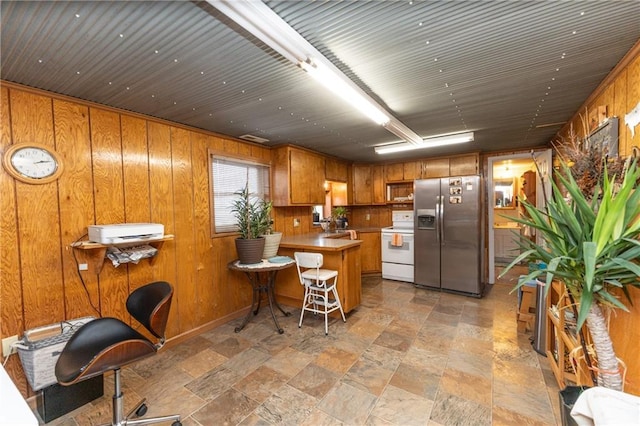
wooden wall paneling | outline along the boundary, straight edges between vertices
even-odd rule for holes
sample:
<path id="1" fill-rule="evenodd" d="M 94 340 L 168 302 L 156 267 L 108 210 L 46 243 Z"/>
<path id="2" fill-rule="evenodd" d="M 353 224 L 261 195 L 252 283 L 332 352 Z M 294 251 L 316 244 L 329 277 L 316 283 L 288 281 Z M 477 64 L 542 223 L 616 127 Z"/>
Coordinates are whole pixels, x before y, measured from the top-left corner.
<path id="1" fill-rule="evenodd" d="M 125 222 L 125 202 L 124 198 L 122 145 L 120 127 L 120 114 L 97 108 L 89 108 L 90 115 L 95 211 L 96 224 L 113 224 Z M 99 276 L 99 285 L 102 316 L 112 316 L 128 322 L 129 317 L 125 304 L 129 291 L 127 267 L 122 265 L 114 268 L 109 260 L 105 260 L 105 264 Z"/>
<path id="2" fill-rule="evenodd" d="M 237 154 L 241 157 L 245 159 L 250 159 L 252 158 L 252 154 L 251 145 L 242 143 L 237 143 Z"/>
<path id="3" fill-rule="evenodd" d="M 624 116 L 633 110 L 640 102 L 640 54 L 629 66 L 627 70 L 627 78 L 626 85 L 627 89 L 626 94 L 626 106 L 621 114 L 624 122 Z M 627 149 L 625 154 L 631 154 L 631 149 L 633 146 L 640 148 L 640 125 L 636 125 L 634 129 L 635 130 L 633 138 L 629 128 L 626 123 L 620 124 L 624 126 L 627 135 L 626 144 Z"/>
<path id="4" fill-rule="evenodd" d="M 15 192 L 15 180 L 5 172 L 4 168 L 0 168 L 0 221 L 0 337 L 20 335 L 25 328 L 23 320 L 23 302 L 21 290 L 21 272 L 19 266 L 19 250 L 17 228 L 17 216 Z M 9 94 L 9 89 L 0 86 L 0 148 L 2 152 L 12 144 Z M 28 386 L 18 357 L 11 355 L 4 367 L 22 394 L 26 395 L 28 391 Z"/>
<path id="5" fill-rule="evenodd" d="M 177 282 L 176 259 L 176 241 L 183 236 L 175 233 L 174 210 L 172 163 L 171 130 L 170 126 L 164 124 L 148 121 L 149 168 L 151 213 L 151 222 L 156 223 L 163 223 L 166 234 L 175 234 L 174 241 L 165 242 L 157 254 L 157 258 L 153 265 L 154 279 L 168 281 L 174 288 L 174 297 L 178 298 L 176 286 Z M 175 300 L 171 308 L 167 329 L 167 337 L 176 336 L 185 329 L 181 327 L 180 319 L 182 313 L 179 309 L 179 303 Z"/>
<path id="6" fill-rule="evenodd" d="M 214 296 L 214 283 L 212 278 L 216 275 L 213 269 L 214 261 L 213 242 L 210 232 L 211 225 L 209 163 L 209 147 L 211 138 L 197 132 L 191 132 L 193 191 L 194 241 L 195 249 L 193 262 L 195 266 L 195 275 L 193 283 L 197 290 L 198 298 L 197 302 L 198 306 L 196 314 L 198 324 L 204 324 L 216 319 L 216 306 L 217 300 Z"/>
<path id="7" fill-rule="evenodd" d="M 631 137 L 630 131 L 624 120 L 625 111 L 627 106 L 627 72 L 625 71 L 620 74 L 615 80 L 613 84 L 614 86 L 614 95 L 613 110 L 610 116 L 615 116 L 619 117 L 619 136 L 618 149 L 620 155 L 627 155 L 630 151 L 631 146 L 629 144 Z"/>
<path id="8" fill-rule="evenodd" d="M 223 151 L 230 154 L 234 154 L 237 156 L 239 153 L 239 146 L 240 144 L 236 141 L 228 139 L 222 139 Z"/>
<path id="9" fill-rule="evenodd" d="M 189 131 L 172 126 L 171 133 L 173 186 L 174 226 L 174 232 L 181 237 L 174 241 L 177 268 L 176 281 L 176 301 L 179 305 L 181 331 L 191 330 L 198 327 L 197 319 L 199 310 L 204 309 L 199 302 L 198 288 L 195 284 L 195 260 L 194 199 L 193 195 L 194 185 L 192 171 L 192 151 Z"/>
<path id="10" fill-rule="evenodd" d="M 147 223 L 151 221 L 149 185 L 149 164 L 147 140 L 147 120 L 122 114 L 121 119 L 121 128 L 123 169 L 124 201 L 125 223 Z M 129 281 L 129 293 L 142 286 L 153 281 L 153 271 L 148 261 L 143 261 L 136 264 L 126 265 Z M 137 326 L 134 320 L 133 325 Z"/>
<path id="11" fill-rule="evenodd" d="M 88 260 L 88 252 L 71 248 L 72 243 L 85 237 L 87 225 L 95 223 L 92 173 L 91 166 L 91 149 L 89 111 L 86 106 L 76 103 L 54 99 L 53 104 L 55 133 L 57 150 L 64 160 L 64 172 L 58 180 L 58 187 L 60 203 L 60 223 L 62 239 L 65 309 L 65 320 L 88 316 L 100 317 L 97 271 L 93 269 L 93 263 Z M 91 269 L 82 272 L 78 271 L 78 263 L 87 263 Z"/>
<path id="12" fill-rule="evenodd" d="M 21 278 L 22 282 L 22 294 L 24 302 L 24 325 L 27 329 L 47 324 L 64 318 L 64 300 L 62 276 L 61 244 L 58 195 L 58 181 L 45 184 L 32 185 L 16 181 L 16 195 Z M 12 89 L 10 93 L 11 111 L 11 126 L 14 143 L 35 142 L 55 148 L 55 140 L 53 126 L 52 98 Z"/>

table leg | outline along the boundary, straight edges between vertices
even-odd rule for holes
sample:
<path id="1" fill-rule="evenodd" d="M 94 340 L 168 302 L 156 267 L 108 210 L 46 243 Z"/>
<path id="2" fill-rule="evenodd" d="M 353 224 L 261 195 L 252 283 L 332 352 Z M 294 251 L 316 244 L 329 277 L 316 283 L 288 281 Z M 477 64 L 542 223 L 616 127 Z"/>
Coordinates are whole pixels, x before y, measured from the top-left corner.
<path id="1" fill-rule="evenodd" d="M 278 271 L 275 271 L 272 278 L 269 283 L 270 288 L 269 290 L 270 294 L 273 294 L 272 298 L 273 300 L 273 304 L 286 316 L 290 316 L 291 312 L 286 311 L 280 306 L 275 297 L 275 279 Z"/>
<path id="2" fill-rule="evenodd" d="M 279 307 L 282 312 L 284 313 L 280 307 L 275 300 L 274 296 L 273 291 L 274 284 L 277 271 L 271 272 L 268 277 L 268 280 L 266 284 L 266 290 L 270 307 L 271 316 L 275 324 L 279 334 L 283 334 L 284 330 L 280 327 L 274 312 L 273 307 L 274 304 Z"/>
<path id="3" fill-rule="evenodd" d="M 255 316 L 257 313 L 259 308 L 260 294 L 260 288 L 254 280 L 250 273 L 245 273 L 248 277 L 251 284 L 253 290 L 252 293 L 252 303 L 250 308 L 246 316 L 241 325 L 235 328 L 234 331 L 237 333 L 241 331 L 246 325 L 249 321 L 251 317 L 252 311 Z M 258 306 L 254 313 L 254 307 L 257 301 Z"/>

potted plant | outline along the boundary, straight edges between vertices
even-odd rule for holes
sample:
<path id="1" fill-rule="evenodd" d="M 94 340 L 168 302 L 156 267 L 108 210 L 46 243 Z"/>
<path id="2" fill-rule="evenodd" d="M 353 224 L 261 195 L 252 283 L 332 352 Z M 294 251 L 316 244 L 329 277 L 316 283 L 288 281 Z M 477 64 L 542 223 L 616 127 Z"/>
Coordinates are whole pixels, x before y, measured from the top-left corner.
<path id="1" fill-rule="evenodd" d="M 347 224 L 347 218 L 346 216 L 348 212 L 347 208 L 342 206 L 337 206 L 332 209 L 332 217 L 336 224 L 336 229 L 345 229 Z"/>
<path id="2" fill-rule="evenodd" d="M 243 189 L 236 192 L 237 197 L 233 202 L 231 210 L 237 222 L 239 237 L 235 240 L 237 253 L 240 263 L 246 264 L 261 263 L 263 256 L 265 240 L 262 236 L 265 232 L 268 226 L 265 217 L 265 203 L 262 199 L 251 196 L 247 184 Z"/>
<path id="3" fill-rule="evenodd" d="M 271 213 L 273 205 L 272 201 L 271 201 L 261 203 L 260 216 L 260 221 L 264 227 L 264 231 L 261 236 L 265 239 L 265 244 L 263 254 L 263 259 L 269 259 L 277 255 L 282 234 L 282 232 L 277 232 L 273 230 L 273 220 L 271 217 Z"/>
<path id="4" fill-rule="evenodd" d="M 546 295 L 554 278 L 563 282 L 571 299 L 578 305 L 577 326 L 578 331 L 586 323 L 591 335 L 597 359 L 597 377 L 593 376 L 595 385 L 622 391 L 622 379 L 618 362 L 607 327 L 604 311 L 615 308 L 629 311 L 614 288 L 620 290 L 631 304 L 628 286 L 640 287 L 640 267 L 637 260 L 640 256 L 640 191 L 638 187 L 640 172 L 636 161 L 617 159 L 607 161 L 607 156 L 583 150 L 581 154 L 566 163 L 561 161 L 561 172 L 557 176 L 559 183 L 552 182 L 552 197 L 543 208 L 537 208 L 525 200 L 521 201 L 529 217 L 515 219 L 524 225 L 535 228 L 544 241 L 542 246 L 521 235 L 518 240 L 523 253 L 509 265 L 501 275 L 523 260 L 546 265 L 519 280 L 518 286 L 538 277 L 544 282 Z M 611 169 L 618 169 L 616 174 L 611 173 Z"/>

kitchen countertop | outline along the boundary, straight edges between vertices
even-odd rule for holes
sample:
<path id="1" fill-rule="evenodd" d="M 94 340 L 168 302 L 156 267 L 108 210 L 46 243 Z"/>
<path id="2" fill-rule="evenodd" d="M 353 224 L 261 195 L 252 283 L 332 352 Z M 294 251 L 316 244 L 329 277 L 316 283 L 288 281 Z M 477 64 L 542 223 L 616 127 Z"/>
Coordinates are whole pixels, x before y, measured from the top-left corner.
<path id="1" fill-rule="evenodd" d="M 360 240 L 352 240 L 345 238 L 340 238 L 345 233 L 310 233 L 304 235 L 283 237 L 280 243 L 280 247 L 285 248 L 299 249 L 312 248 L 316 248 L 328 251 L 339 251 L 361 245 L 362 241 Z"/>

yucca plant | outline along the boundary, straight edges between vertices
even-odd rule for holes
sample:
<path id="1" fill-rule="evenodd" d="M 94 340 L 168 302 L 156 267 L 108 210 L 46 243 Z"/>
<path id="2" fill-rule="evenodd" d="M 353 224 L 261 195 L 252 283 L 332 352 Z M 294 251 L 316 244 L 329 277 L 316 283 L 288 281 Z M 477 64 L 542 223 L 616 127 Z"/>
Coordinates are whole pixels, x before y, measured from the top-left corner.
<path id="1" fill-rule="evenodd" d="M 598 362 L 598 385 L 622 391 L 622 378 L 605 319 L 604 311 L 613 307 L 629 312 L 614 289 L 620 289 L 630 304 L 629 286 L 640 287 L 640 241 L 640 193 L 637 189 L 640 176 L 640 169 L 635 161 L 627 163 L 621 180 L 606 173 L 606 156 L 601 182 L 592 187 L 591 193 L 584 194 L 571 172 L 571 168 L 562 162 L 558 180 L 567 192 L 569 200 L 565 199 L 560 186 L 553 182 L 552 197 L 542 210 L 526 201 L 521 201 L 529 217 L 516 219 L 521 224 L 535 228 L 545 242 L 541 246 L 523 236 L 518 240 L 522 253 L 502 272 L 501 277 L 515 265 L 523 261 L 543 263 L 548 266 L 531 272 L 519 281 L 518 287 L 533 279 L 544 281 L 546 296 L 554 278 L 563 282 L 569 294 L 579 305 L 577 324 L 578 331 L 586 323 L 591 334 Z"/>
<path id="2" fill-rule="evenodd" d="M 231 211 L 234 215 L 241 239 L 255 239 L 262 235 L 270 226 L 270 219 L 271 203 L 251 195 L 247 184 L 244 188 L 235 193 L 238 197 L 233 200 Z"/>

